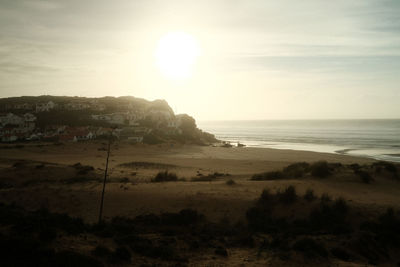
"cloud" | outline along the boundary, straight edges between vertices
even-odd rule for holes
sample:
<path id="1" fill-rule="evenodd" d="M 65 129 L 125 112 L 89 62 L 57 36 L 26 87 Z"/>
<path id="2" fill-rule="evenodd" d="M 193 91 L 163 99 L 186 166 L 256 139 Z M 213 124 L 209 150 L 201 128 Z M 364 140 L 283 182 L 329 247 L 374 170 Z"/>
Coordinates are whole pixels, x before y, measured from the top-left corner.
<path id="1" fill-rule="evenodd" d="M 28 73 L 33 74 L 37 73 L 44 74 L 51 72 L 59 71 L 60 69 L 54 67 L 38 65 L 22 63 L 12 62 L 0 62 L 0 72 L 16 74 L 21 74 Z"/>

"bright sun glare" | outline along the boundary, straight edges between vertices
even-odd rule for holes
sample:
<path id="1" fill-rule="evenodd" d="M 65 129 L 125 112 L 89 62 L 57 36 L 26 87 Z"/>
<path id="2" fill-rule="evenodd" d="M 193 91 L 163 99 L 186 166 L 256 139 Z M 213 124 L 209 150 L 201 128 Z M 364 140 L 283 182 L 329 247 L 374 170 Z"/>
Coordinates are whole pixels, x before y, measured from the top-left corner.
<path id="1" fill-rule="evenodd" d="M 200 54 L 200 48 L 196 39 L 192 36 L 183 32 L 171 32 L 162 37 L 159 42 L 155 55 L 157 65 L 164 76 L 172 80 L 181 80 L 189 78 L 192 74 L 197 58 Z"/>

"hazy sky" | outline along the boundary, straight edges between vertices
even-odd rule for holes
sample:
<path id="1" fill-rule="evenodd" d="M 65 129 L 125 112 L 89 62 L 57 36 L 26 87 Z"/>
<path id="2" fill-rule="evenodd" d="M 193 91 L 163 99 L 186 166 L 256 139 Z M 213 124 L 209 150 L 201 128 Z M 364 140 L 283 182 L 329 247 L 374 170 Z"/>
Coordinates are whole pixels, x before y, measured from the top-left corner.
<path id="1" fill-rule="evenodd" d="M 370 0 L 318 0 L 243 1 L 235 0 L 170 1 L 134 0 L 47 0 L 0 0 L 0 97 L 49 94 L 54 95 L 98 96 L 111 95 L 115 96 L 128 95 L 150 99 L 166 99 L 177 113 L 188 113 L 199 120 L 224 119 L 393 118 L 400 118 L 400 0 Z M 189 78 L 177 81 L 164 76 L 157 65 L 155 56 L 160 39 L 172 32 L 184 32 L 195 39 L 200 51 Z"/>

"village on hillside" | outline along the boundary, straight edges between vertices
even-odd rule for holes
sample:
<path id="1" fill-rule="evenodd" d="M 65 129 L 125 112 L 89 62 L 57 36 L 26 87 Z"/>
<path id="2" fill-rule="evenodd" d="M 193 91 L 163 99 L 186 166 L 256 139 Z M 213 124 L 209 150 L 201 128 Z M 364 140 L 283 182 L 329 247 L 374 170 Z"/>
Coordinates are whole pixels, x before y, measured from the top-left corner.
<path id="1" fill-rule="evenodd" d="M 52 101 L 35 101 L 0 104 L 0 142 L 31 141 L 49 141 L 58 142 L 71 141 L 75 142 L 107 137 L 111 134 L 117 138 L 136 143 L 143 142 L 146 137 L 156 133 L 166 136 L 179 136 L 184 134 L 184 130 L 188 123 L 197 130 L 194 119 L 185 114 L 175 115 L 166 102 L 157 103 L 154 107 L 147 100 L 146 105 L 136 105 L 131 103 L 117 104 L 117 108 L 111 109 L 115 112 L 108 112 L 111 108 L 97 99 L 86 99 L 81 100 L 73 98 L 73 100 L 60 103 Z"/>

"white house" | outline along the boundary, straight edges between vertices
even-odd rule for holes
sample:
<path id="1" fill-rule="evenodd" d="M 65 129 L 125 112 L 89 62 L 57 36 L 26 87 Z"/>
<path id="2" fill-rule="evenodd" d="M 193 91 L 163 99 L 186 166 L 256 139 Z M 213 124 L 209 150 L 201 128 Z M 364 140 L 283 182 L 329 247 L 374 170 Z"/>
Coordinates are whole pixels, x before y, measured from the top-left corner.
<path id="1" fill-rule="evenodd" d="M 176 119 L 171 119 L 173 120 L 169 120 L 167 123 L 167 127 L 170 128 L 176 128 L 178 127 Z"/>
<path id="2" fill-rule="evenodd" d="M 30 113 L 27 113 L 23 115 L 23 117 L 26 123 L 27 122 L 32 122 L 36 121 L 37 117 Z"/>
<path id="3" fill-rule="evenodd" d="M 43 112 L 50 111 L 50 110 L 55 108 L 56 104 L 54 102 L 50 101 L 47 103 L 40 103 L 36 104 L 36 113 L 41 112 Z"/>
<path id="4" fill-rule="evenodd" d="M 33 105 L 28 103 L 17 103 L 19 104 L 14 104 L 13 108 L 15 109 L 22 110 L 29 110 L 33 109 Z"/>
<path id="5" fill-rule="evenodd" d="M 125 114 L 115 113 L 111 115 L 111 121 L 109 122 L 116 124 L 124 124 L 126 119 L 126 116 L 123 115 Z"/>
<path id="6" fill-rule="evenodd" d="M 91 140 L 91 139 L 95 138 L 95 135 L 91 132 L 84 132 L 80 133 L 76 133 L 78 134 L 74 136 L 73 140 L 74 142 L 81 141 Z"/>
<path id="7" fill-rule="evenodd" d="M 16 135 L 5 135 L 1 137 L 1 141 L 4 142 L 13 142 L 19 139 L 18 138 Z"/>
<path id="8" fill-rule="evenodd" d="M 103 115 L 92 115 L 92 119 L 96 120 L 105 121 L 107 122 L 111 121 L 111 116 L 109 115 L 105 114 Z"/>
<path id="9" fill-rule="evenodd" d="M 1 116 L 0 119 L 0 123 L 3 125 L 8 125 L 6 124 L 15 125 L 19 125 L 24 124 L 24 120 L 23 118 L 16 115 L 12 113 L 9 113 L 4 116 Z"/>
<path id="10" fill-rule="evenodd" d="M 82 110 L 89 109 L 91 107 L 89 103 L 81 102 L 70 102 L 65 105 L 65 108 L 68 110 Z"/>

